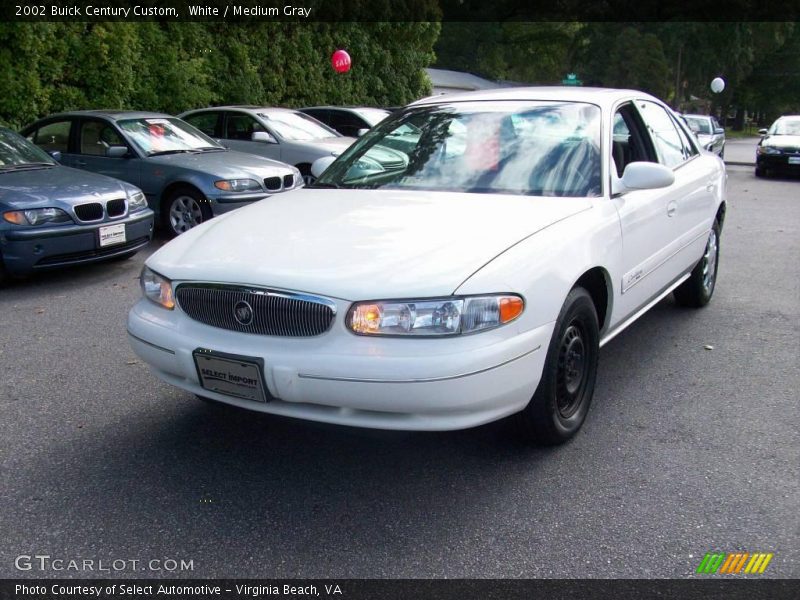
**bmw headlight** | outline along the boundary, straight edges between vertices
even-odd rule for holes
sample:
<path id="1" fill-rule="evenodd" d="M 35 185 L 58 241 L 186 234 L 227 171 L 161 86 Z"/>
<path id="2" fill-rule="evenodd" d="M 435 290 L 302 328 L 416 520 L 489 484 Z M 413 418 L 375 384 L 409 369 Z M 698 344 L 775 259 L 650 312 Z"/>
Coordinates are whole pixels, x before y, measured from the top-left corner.
<path id="1" fill-rule="evenodd" d="M 144 193 L 140 192 L 136 192 L 129 195 L 128 198 L 128 207 L 129 213 L 135 212 L 149 207 Z"/>
<path id="2" fill-rule="evenodd" d="M 175 303 L 173 294 L 171 281 L 153 271 L 144 265 L 140 277 L 140 283 L 143 295 L 148 299 L 157 304 L 167 309 L 171 310 L 175 307 Z"/>
<path id="3" fill-rule="evenodd" d="M 221 180 L 214 183 L 215 187 L 224 191 L 234 192 L 257 191 L 263 190 L 261 184 L 257 181 L 253 179 L 232 179 L 230 180 Z"/>
<path id="4" fill-rule="evenodd" d="M 772 155 L 781 154 L 781 150 L 778 148 L 770 146 L 757 146 L 757 154 L 765 154 Z"/>
<path id="5" fill-rule="evenodd" d="M 512 321 L 523 312 L 524 303 L 521 297 L 514 295 L 493 295 L 474 297 L 454 297 L 439 299 L 409 300 L 393 300 L 355 303 L 350 309 L 347 320 L 347 327 L 355 333 L 362 335 L 417 336 L 424 337 L 465 334 L 491 329 Z"/>
<path id="6" fill-rule="evenodd" d="M 3 218 L 8 222 L 19 225 L 35 225 L 56 224 L 73 222 L 71 217 L 64 211 L 58 208 L 40 208 L 17 211 L 10 211 L 3 214 Z"/>

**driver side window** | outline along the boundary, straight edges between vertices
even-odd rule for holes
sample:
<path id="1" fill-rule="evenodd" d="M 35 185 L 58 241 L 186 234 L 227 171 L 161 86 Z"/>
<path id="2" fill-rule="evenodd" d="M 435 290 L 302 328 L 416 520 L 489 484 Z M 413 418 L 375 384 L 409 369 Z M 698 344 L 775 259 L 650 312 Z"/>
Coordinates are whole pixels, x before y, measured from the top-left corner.
<path id="1" fill-rule="evenodd" d="M 84 121 L 80 130 L 80 154 L 98 156 L 105 156 L 107 149 L 111 146 L 125 146 L 126 143 L 114 128 L 105 122 L 104 121 Z"/>

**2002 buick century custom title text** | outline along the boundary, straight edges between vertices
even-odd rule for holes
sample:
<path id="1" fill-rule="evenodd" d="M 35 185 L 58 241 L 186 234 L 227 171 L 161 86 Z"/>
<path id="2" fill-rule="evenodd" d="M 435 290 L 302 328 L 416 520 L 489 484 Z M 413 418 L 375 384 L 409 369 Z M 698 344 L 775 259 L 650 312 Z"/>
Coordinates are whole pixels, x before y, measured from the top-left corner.
<path id="1" fill-rule="evenodd" d="M 540 443 L 558 443 L 573 436 L 585 419 L 593 393 L 599 348 L 670 291 L 680 304 L 699 307 L 710 301 L 716 280 L 719 238 L 725 213 L 725 170 L 721 159 L 698 148 L 695 139 L 669 109 L 653 97 L 637 91 L 557 88 L 520 88 L 437 97 L 418 101 L 371 130 L 327 167 L 327 157 L 315 163 L 316 183 L 304 190 L 268 199 L 200 225 L 165 246 L 148 259 L 142 275 L 143 298 L 130 311 L 128 326 L 132 347 L 162 379 L 204 398 L 264 412 L 342 424 L 392 429 L 441 430 L 471 427 L 516 413 L 524 432 Z M 374 159 L 388 147 L 403 158 L 391 164 Z"/>

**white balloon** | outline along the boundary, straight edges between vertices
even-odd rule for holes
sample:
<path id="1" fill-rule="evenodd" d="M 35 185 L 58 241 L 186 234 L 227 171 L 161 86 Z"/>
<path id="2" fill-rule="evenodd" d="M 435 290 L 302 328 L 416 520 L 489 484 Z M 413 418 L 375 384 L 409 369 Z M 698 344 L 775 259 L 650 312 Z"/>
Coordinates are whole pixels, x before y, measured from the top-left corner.
<path id="1" fill-rule="evenodd" d="M 720 93 L 724 90 L 725 86 L 725 82 L 721 77 L 717 77 L 712 80 L 710 85 L 712 92 L 716 93 Z"/>

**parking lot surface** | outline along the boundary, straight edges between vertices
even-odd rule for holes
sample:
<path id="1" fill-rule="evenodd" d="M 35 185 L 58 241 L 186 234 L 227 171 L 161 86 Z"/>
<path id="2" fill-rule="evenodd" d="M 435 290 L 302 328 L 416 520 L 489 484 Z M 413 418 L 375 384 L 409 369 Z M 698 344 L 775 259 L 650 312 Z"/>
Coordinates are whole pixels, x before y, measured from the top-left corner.
<path id="1" fill-rule="evenodd" d="M 691 577 L 705 552 L 774 552 L 774 557 L 763 577 L 800 577 L 798 366 L 800 351 L 800 180 L 756 180 L 750 167 L 729 167 L 729 213 L 721 240 L 721 264 L 715 298 L 704 310 L 679 309 L 669 297 L 602 349 L 596 395 L 586 424 L 574 441 L 558 448 L 529 448 L 516 441 L 505 421 L 462 432 L 429 434 L 371 431 L 321 425 L 208 406 L 156 379 L 128 348 L 125 315 L 140 293 L 137 278 L 143 261 L 163 240 L 129 261 L 66 270 L 17 281 L 0 291 L 0 533 L 0 577 L 112 576 L 269 577 Z M 19 571 L 15 557 L 35 553 L 68 560 L 139 560 L 137 568 L 107 572 Z M 152 559 L 192 560 L 192 570 L 149 569 Z"/>

